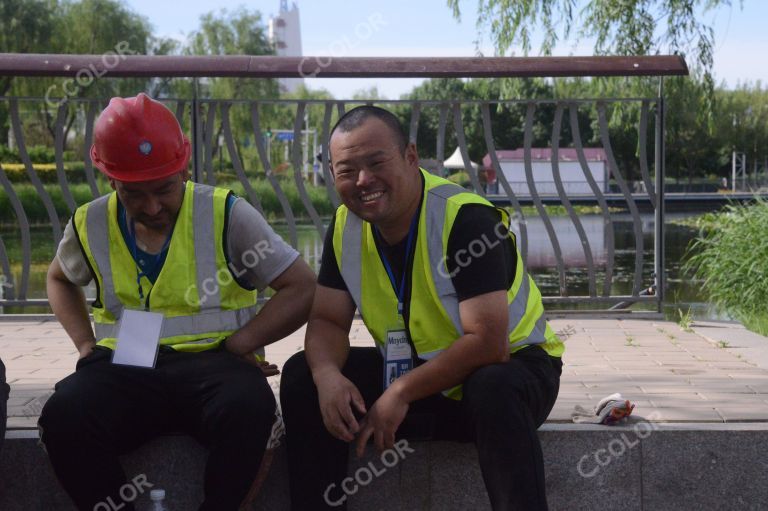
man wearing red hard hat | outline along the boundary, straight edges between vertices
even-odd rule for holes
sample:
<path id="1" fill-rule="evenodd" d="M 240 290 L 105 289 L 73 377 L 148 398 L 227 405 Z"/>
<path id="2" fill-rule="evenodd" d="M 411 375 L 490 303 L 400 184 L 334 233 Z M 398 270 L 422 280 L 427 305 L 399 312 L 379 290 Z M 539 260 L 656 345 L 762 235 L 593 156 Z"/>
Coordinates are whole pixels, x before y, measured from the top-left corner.
<path id="1" fill-rule="evenodd" d="M 237 510 L 257 474 L 275 417 L 275 399 L 265 376 L 278 372 L 259 357 L 264 346 L 284 337 L 305 323 L 314 291 L 314 274 L 297 253 L 272 231 L 258 211 L 229 191 L 188 181 L 189 143 L 171 110 L 144 94 L 130 98 L 113 98 L 95 123 L 91 160 L 108 177 L 114 192 L 79 207 L 67 227 L 47 276 L 47 290 L 50 306 L 80 352 L 75 373 L 60 381 L 40 416 L 41 437 L 57 476 L 79 509 L 112 509 L 112 503 L 125 510 L 133 509 L 132 499 L 145 488 L 125 491 L 125 484 L 136 484 L 135 473 L 126 476 L 117 458 L 159 434 L 183 431 L 195 437 L 211 450 L 205 472 L 205 496 L 200 510 Z M 81 286 L 96 284 L 96 298 L 92 304 L 93 329 Z M 257 292 L 269 286 L 275 295 L 257 312 Z"/>

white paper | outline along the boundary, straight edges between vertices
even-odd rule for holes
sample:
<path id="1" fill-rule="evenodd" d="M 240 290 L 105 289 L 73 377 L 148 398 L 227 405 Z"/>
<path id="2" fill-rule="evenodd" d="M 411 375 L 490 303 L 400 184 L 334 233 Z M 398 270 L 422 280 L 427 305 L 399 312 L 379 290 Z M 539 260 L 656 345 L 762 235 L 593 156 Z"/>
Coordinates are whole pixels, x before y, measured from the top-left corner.
<path id="1" fill-rule="evenodd" d="M 153 368 L 155 364 L 158 349 L 161 330 L 164 316 L 159 313 L 131 310 L 127 309 L 123 311 L 118 330 L 116 348 L 111 361 L 116 364 Z"/>

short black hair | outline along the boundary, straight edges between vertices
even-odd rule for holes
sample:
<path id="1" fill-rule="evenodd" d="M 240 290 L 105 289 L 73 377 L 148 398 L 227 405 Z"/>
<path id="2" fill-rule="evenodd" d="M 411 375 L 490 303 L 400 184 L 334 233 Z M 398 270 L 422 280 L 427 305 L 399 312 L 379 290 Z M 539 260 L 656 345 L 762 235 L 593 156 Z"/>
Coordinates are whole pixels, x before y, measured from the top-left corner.
<path id="1" fill-rule="evenodd" d="M 362 123 L 373 116 L 385 123 L 394 136 L 400 152 L 404 153 L 408 144 L 408 138 L 398 118 L 389 111 L 382 108 L 370 105 L 362 105 L 354 108 L 343 115 L 336 123 L 331 131 L 329 140 L 337 129 L 343 132 L 349 132 L 359 127 Z"/>

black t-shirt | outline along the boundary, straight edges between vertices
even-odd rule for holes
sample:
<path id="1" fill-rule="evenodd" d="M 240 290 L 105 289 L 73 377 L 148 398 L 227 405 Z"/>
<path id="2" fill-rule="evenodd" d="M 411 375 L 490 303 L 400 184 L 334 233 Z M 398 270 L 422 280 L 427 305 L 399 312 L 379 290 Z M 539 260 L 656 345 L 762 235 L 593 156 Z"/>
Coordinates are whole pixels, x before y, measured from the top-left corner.
<path id="1" fill-rule="evenodd" d="M 501 224 L 501 214 L 494 208 L 479 204 L 466 204 L 459 211 L 448 238 L 447 269 L 460 301 L 490 292 L 508 289 L 513 282 L 516 270 L 517 257 L 514 242 L 507 234 L 506 226 Z M 339 269 L 333 248 L 334 217 L 327 231 L 318 281 L 320 285 L 336 289 L 348 290 Z M 396 281 L 399 285 L 405 263 L 407 237 L 393 245 L 388 245 L 377 235 L 375 238 L 377 246 L 390 263 Z"/>

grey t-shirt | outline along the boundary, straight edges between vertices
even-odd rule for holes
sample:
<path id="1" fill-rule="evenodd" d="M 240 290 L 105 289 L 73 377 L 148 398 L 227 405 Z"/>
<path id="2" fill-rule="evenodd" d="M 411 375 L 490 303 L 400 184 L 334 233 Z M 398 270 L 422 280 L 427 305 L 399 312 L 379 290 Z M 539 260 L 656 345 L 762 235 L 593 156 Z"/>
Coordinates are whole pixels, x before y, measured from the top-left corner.
<path id="1" fill-rule="evenodd" d="M 252 205 L 242 198 L 237 198 L 231 208 L 227 232 L 227 256 L 231 264 L 232 273 L 237 276 L 239 281 L 261 291 L 284 272 L 300 254 L 275 233 L 260 213 Z M 81 286 L 87 286 L 92 279 L 90 270 L 82 252 L 70 219 L 66 227 L 56 255 L 63 272 L 72 283 Z"/>

